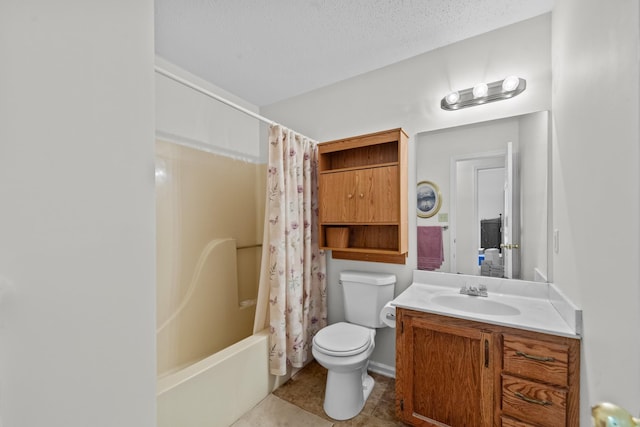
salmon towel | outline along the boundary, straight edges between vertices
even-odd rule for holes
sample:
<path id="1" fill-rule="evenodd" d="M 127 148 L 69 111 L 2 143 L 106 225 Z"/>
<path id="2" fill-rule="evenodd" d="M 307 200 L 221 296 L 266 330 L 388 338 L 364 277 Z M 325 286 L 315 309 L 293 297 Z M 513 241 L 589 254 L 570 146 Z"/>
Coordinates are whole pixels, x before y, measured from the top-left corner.
<path id="1" fill-rule="evenodd" d="M 444 260 L 443 239 L 442 227 L 438 226 L 418 226 L 417 242 L 418 270 L 428 270 L 432 271 L 440 268 Z"/>

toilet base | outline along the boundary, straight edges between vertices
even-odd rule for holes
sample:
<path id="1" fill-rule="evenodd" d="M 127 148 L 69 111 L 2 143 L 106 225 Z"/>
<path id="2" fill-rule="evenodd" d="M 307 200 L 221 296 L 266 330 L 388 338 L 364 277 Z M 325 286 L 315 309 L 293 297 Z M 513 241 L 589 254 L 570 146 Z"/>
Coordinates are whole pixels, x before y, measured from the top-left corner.
<path id="1" fill-rule="evenodd" d="M 366 402 L 369 396 L 370 395 L 375 384 L 375 381 L 370 375 L 366 374 L 366 375 L 363 382 L 363 393 L 364 401 Z"/>
<path id="2" fill-rule="evenodd" d="M 361 412 L 375 384 L 374 379 L 364 371 L 364 374 L 357 371 L 345 372 L 337 372 L 329 370 L 328 371 L 323 408 L 326 414 L 333 419 L 338 420 L 346 420 L 354 417 Z"/>

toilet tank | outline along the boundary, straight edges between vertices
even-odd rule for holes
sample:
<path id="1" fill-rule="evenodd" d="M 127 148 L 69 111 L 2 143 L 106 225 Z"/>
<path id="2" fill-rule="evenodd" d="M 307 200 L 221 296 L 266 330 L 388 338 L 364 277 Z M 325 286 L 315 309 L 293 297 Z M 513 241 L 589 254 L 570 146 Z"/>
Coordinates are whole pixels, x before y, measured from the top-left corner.
<path id="1" fill-rule="evenodd" d="M 380 321 L 380 313 L 385 304 L 394 298 L 394 289 L 397 277 L 393 274 L 352 271 L 344 271 L 340 273 L 340 281 L 343 291 L 345 311 L 345 317 L 347 322 L 371 328 L 379 328 L 387 326 Z"/>

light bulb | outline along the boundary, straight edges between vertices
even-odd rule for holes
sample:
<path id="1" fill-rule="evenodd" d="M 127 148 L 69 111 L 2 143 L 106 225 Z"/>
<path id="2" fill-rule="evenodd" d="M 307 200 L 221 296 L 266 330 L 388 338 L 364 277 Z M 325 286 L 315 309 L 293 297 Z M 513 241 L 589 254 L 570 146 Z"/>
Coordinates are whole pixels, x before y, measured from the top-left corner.
<path id="1" fill-rule="evenodd" d="M 502 87 L 503 91 L 508 92 L 515 90 L 519 85 L 520 81 L 519 77 L 513 76 L 508 76 L 503 80 Z"/>
<path id="2" fill-rule="evenodd" d="M 460 92 L 455 91 L 446 95 L 445 100 L 449 105 L 453 104 L 459 101 L 460 98 L 459 93 Z"/>
<path id="3" fill-rule="evenodd" d="M 473 87 L 473 94 L 474 98 L 478 98 L 486 96 L 488 92 L 488 88 L 487 84 L 483 83 L 480 83 Z"/>

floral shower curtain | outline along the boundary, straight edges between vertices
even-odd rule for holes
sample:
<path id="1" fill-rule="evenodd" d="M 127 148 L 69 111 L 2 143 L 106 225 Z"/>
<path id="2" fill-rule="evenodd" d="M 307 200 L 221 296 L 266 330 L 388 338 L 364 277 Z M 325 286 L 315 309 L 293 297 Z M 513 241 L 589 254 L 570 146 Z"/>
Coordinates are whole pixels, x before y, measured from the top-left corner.
<path id="1" fill-rule="evenodd" d="M 294 367 L 302 367 L 310 353 L 313 337 L 326 323 L 326 272 L 324 251 L 318 249 L 317 196 L 317 143 L 279 125 L 271 125 L 269 131 L 269 155 L 262 270 L 254 332 L 263 328 L 267 316 L 262 307 L 268 307 L 270 339 L 270 372 L 275 375 L 285 375 L 289 364 Z M 268 306 L 265 300 L 268 294 Z"/>

